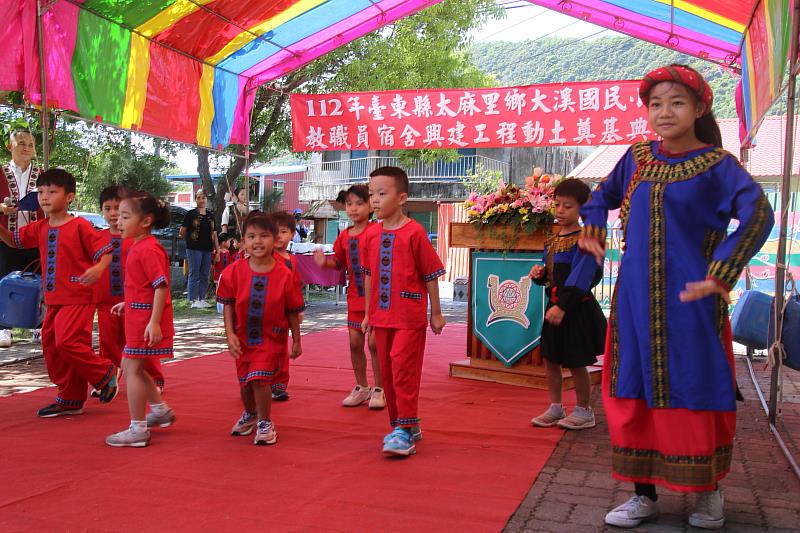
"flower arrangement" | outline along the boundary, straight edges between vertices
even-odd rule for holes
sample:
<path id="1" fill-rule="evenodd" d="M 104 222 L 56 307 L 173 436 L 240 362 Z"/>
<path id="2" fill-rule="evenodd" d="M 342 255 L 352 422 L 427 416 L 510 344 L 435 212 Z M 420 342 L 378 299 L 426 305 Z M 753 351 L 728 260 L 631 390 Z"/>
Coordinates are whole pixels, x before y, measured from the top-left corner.
<path id="1" fill-rule="evenodd" d="M 468 221 L 478 226 L 499 224 L 518 227 L 530 233 L 543 226 L 550 226 L 553 222 L 553 203 L 555 187 L 562 176 L 543 173 L 542 168 L 536 167 L 531 175 L 526 178 L 523 187 L 512 184 L 501 183 L 497 190 L 483 195 L 472 192 L 464 203 L 468 217 Z"/>

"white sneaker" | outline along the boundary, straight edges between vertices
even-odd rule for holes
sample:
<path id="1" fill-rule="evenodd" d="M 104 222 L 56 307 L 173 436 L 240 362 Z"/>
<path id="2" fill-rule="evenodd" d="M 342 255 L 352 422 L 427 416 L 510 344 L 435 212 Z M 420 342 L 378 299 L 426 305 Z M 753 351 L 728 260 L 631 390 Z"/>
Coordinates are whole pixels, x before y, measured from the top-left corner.
<path id="1" fill-rule="evenodd" d="M 190 308 L 199 308 L 199 300 L 194 300 L 196 301 L 192 301 L 190 305 Z"/>
<path id="2" fill-rule="evenodd" d="M 386 404 L 384 392 L 382 388 L 378 387 L 374 387 L 371 391 L 369 401 L 368 408 L 372 410 L 380 410 L 384 408 Z"/>
<path id="3" fill-rule="evenodd" d="M 723 527 L 725 522 L 724 511 L 724 496 L 720 490 L 697 493 L 697 498 L 695 512 L 690 515 L 689 520 L 689 524 L 694 527 L 705 529 L 719 529 Z"/>
<path id="4" fill-rule="evenodd" d="M 206 308 L 210 308 L 211 306 L 209 303 L 204 300 L 198 300 L 197 303 L 197 307 L 205 309 Z"/>
<path id="5" fill-rule="evenodd" d="M 631 528 L 636 527 L 645 521 L 656 517 L 659 513 L 657 503 L 646 496 L 635 495 L 626 502 L 606 514 L 605 519 L 605 523 L 609 525 L 625 528 Z"/>
<path id="6" fill-rule="evenodd" d="M 12 346 L 12 331 L 5 329 L 0 331 L 0 348 L 6 348 Z"/>
<path id="7" fill-rule="evenodd" d="M 31 342 L 34 343 L 41 344 L 41 329 L 35 329 L 31 330 Z"/>
<path id="8" fill-rule="evenodd" d="M 359 385 L 356 385 L 350 394 L 342 401 L 342 405 L 346 407 L 354 407 L 359 406 L 370 399 L 370 387 L 363 387 Z"/>

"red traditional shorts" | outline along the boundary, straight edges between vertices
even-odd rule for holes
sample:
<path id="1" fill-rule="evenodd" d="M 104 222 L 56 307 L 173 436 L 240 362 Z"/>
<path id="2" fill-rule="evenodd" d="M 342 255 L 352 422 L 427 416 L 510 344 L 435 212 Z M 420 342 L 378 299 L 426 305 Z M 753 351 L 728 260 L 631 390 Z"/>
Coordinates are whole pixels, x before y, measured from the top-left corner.
<path id="1" fill-rule="evenodd" d="M 365 311 L 355 311 L 348 309 L 347 323 L 347 327 L 361 332 L 363 331 L 362 326 L 363 321 L 365 317 Z"/>

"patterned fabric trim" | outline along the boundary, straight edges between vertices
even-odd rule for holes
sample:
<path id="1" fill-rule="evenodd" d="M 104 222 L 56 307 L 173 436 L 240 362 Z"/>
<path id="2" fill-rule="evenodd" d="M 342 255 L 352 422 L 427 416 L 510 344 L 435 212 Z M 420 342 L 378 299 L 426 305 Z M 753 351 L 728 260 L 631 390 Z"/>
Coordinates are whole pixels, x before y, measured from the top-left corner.
<path id="1" fill-rule="evenodd" d="M 80 277 L 76 276 L 70 276 L 69 279 L 70 282 L 75 283 L 80 283 L 81 281 Z"/>
<path id="2" fill-rule="evenodd" d="M 609 318 L 610 343 L 609 350 L 611 352 L 607 355 L 610 359 L 610 378 L 609 397 L 616 397 L 616 389 L 619 371 L 619 340 L 617 316 L 617 290 L 619 286 L 619 276 L 614 287 L 611 302 Z"/>
<path id="3" fill-rule="evenodd" d="M 420 418 L 398 418 L 390 421 L 390 425 L 393 427 L 409 425 L 420 425 Z"/>
<path id="4" fill-rule="evenodd" d="M 252 275 L 247 312 L 247 344 L 250 346 L 260 345 L 263 341 L 262 334 L 262 327 L 267 290 L 268 280 L 267 276 L 259 275 Z"/>
<path id="5" fill-rule="evenodd" d="M 95 389 L 99 390 L 106 386 L 115 374 L 115 369 L 114 365 L 109 365 L 108 369 L 101 381 L 92 385 Z"/>
<path id="6" fill-rule="evenodd" d="M 21 198 L 29 193 L 37 190 L 36 183 L 41 172 L 41 168 L 35 167 L 31 164 L 26 191 L 20 191 L 17 185 L 16 177 L 9 164 L 3 166 L 3 171 L 7 180 L 8 189 L 14 206 L 16 206 Z M 13 215 L 7 217 L 8 229 L 13 235 L 18 229 L 18 215 Z M 39 219 L 38 211 L 29 212 L 28 218 L 28 222 L 31 223 Z"/>
<path id="7" fill-rule="evenodd" d="M 655 450 L 644 450 L 614 446 L 612 450 L 612 471 L 618 475 L 639 480 L 664 480 L 674 485 L 690 487 L 700 487 L 714 485 L 722 475 L 730 470 L 733 449 L 733 445 L 725 445 L 717 448 L 712 455 L 665 455 Z"/>
<path id="8" fill-rule="evenodd" d="M 741 238 L 735 247 L 730 257 L 724 261 L 713 261 L 709 267 L 708 276 L 720 281 L 730 290 L 734 286 L 746 264 L 757 251 L 756 246 L 758 239 L 771 213 L 771 209 L 766 196 L 762 193 L 757 201 L 753 215 L 742 232 Z"/>
<path id="9" fill-rule="evenodd" d="M 597 240 L 604 244 L 606 243 L 607 229 L 603 227 L 591 225 L 586 225 L 582 227 L 580 236 L 586 238 L 592 238 Z"/>
<path id="10" fill-rule="evenodd" d="M 110 243 L 112 247 L 112 258 L 109 270 L 110 294 L 113 296 L 124 296 L 124 283 L 122 275 L 121 253 L 122 243 L 121 237 L 112 235 Z"/>
<path id="11" fill-rule="evenodd" d="M 666 311 L 666 261 L 665 216 L 663 206 L 665 183 L 656 183 L 651 187 L 650 202 L 651 211 L 650 226 L 649 266 L 650 310 L 651 376 L 653 395 L 653 407 L 660 408 L 670 408 L 667 338 L 666 326 L 667 322 Z"/>
<path id="12" fill-rule="evenodd" d="M 423 297 L 422 293 L 411 292 L 409 291 L 400 291 L 400 297 L 403 298 L 411 299 L 416 300 L 422 300 Z"/>
<path id="13" fill-rule="evenodd" d="M 159 348 L 155 349 L 135 348 L 130 348 L 126 346 L 123 351 L 124 354 L 129 355 L 137 356 L 142 355 L 148 356 L 153 355 L 173 355 L 173 348 Z"/>
<path id="14" fill-rule="evenodd" d="M 349 238 L 348 243 L 348 248 L 351 266 L 353 273 L 353 278 L 355 283 L 358 297 L 365 297 L 364 276 L 361 266 L 361 261 L 359 247 L 359 238 Z"/>
<path id="15" fill-rule="evenodd" d="M 547 237 L 545 245 L 547 252 L 545 257 L 546 273 L 548 280 L 548 284 L 551 288 L 555 286 L 555 281 L 553 277 L 554 257 L 555 253 L 562 253 L 571 250 L 577 243 L 582 234 L 579 233 L 562 236 L 554 233 Z"/>
<path id="16" fill-rule="evenodd" d="M 94 255 L 93 257 L 93 261 L 95 262 L 99 261 L 100 258 L 108 252 L 113 250 L 111 243 L 109 243 L 100 248 Z"/>
<path id="17" fill-rule="evenodd" d="M 239 378 L 240 383 L 244 384 L 252 380 L 257 380 L 268 379 L 274 376 L 275 372 L 271 371 L 264 371 L 260 370 L 250 372 L 243 377 Z"/>
<path id="18" fill-rule="evenodd" d="M 304 305 L 294 308 L 287 308 L 285 311 L 288 313 L 298 313 L 303 312 L 306 308 L 305 303 Z"/>
<path id="19" fill-rule="evenodd" d="M 283 383 L 272 383 L 271 388 L 272 392 L 285 392 L 287 389 L 287 384 Z"/>
<path id="20" fill-rule="evenodd" d="M 78 408 L 82 408 L 84 402 L 79 400 L 66 400 L 60 397 L 61 396 L 56 396 L 55 401 L 56 403 L 65 407 Z"/>
<path id="21" fill-rule="evenodd" d="M 273 326 L 272 328 L 272 332 L 279 335 L 287 332 L 287 329 L 282 327 L 277 326 Z"/>
<path id="22" fill-rule="evenodd" d="M 672 164 L 658 159 L 653 155 L 651 141 L 644 141 L 633 144 L 632 149 L 636 164 L 639 180 L 643 182 L 668 183 L 673 183 L 691 179 L 720 162 L 725 156 L 730 155 L 724 149 L 718 148 L 703 153 L 679 163 Z"/>
<path id="23" fill-rule="evenodd" d="M 362 266 L 361 268 L 361 272 L 366 276 L 371 276 L 372 274 L 372 272 L 370 268 Z"/>
<path id="24" fill-rule="evenodd" d="M 362 328 L 362 324 L 358 322 L 351 321 L 347 321 L 347 327 L 351 329 L 354 329 L 358 331 L 363 331 Z"/>
<path id="25" fill-rule="evenodd" d="M 430 282 L 436 280 L 437 278 L 446 274 L 446 270 L 444 269 L 440 269 L 423 277 L 423 281 L 428 282 Z"/>
<path id="26" fill-rule="evenodd" d="M 58 235 L 59 233 L 57 228 L 52 228 L 48 230 L 47 241 L 46 263 L 45 276 L 45 292 L 52 292 L 55 290 L 56 272 L 56 262 Z"/>
<path id="27" fill-rule="evenodd" d="M 15 229 L 12 233 L 13 242 L 15 247 L 19 249 L 22 249 L 23 247 L 20 236 L 20 232 L 19 229 Z"/>
<path id="28" fill-rule="evenodd" d="M 151 287 L 154 289 L 158 288 L 161 284 L 167 285 L 167 280 L 165 276 L 161 276 L 155 280 L 151 283 Z"/>
<path id="29" fill-rule="evenodd" d="M 156 379 L 154 378 L 153 380 L 155 385 L 160 388 L 163 389 L 165 385 L 165 381 L 162 379 Z"/>
<path id="30" fill-rule="evenodd" d="M 236 302 L 235 298 L 228 298 L 222 297 L 218 295 L 216 298 L 216 302 L 225 305 L 234 305 Z"/>
<path id="31" fill-rule="evenodd" d="M 389 310 L 391 303 L 391 289 L 392 267 L 393 243 L 394 245 L 395 234 L 384 232 L 381 237 L 380 244 L 379 274 L 378 299 L 378 307 L 383 310 Z"/>
<path id="32" fill-rule="evenodd" d="M 721 230 L 718 231 L 712 230 L 707 231 L 703 246 L 703 253 L 706 261 L 710 263 L 715 249 L 726 237 L 726 232 Z M 715 313 L 717 332 L 721 336 L 728 316 L 728 306 L 719 294 L 713 295 L 716 304 Z"/>
<path id="33" fill-rule="evenodd" d="M 131 309 L 142 310 L 148 310 L 152 309 L 152 304 L 148 303 L 136 302 L 130 302 L 130 304 L 129 305 Z"/>

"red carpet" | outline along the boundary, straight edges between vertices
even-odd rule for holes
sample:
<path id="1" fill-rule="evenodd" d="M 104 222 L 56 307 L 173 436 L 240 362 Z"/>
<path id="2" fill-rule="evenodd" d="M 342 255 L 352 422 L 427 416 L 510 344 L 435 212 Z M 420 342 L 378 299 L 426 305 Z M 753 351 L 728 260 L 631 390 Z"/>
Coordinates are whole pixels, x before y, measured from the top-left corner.
<path id="1" fill-rule="evenodd" d="M 109 407 L 90 401 L 84 415 L 63 419 L 36 419 L 35 410 L 53 399 L 52 388 L 0 399 L 0 531 L 225 531 L 250 527 L 262 530 L 373 531 L 499 531 L 524 497 L 560 437 L 561 431 L 531 429 L 529 419 L 548 405 L 546 392 L 448 377 L 448 362 L 462 358 L 465 333 L 464 325 L 450 325 L 443 336 L 429 335 L 421 402 L 424 438 L 417 446 L 418 454 L 406 460 L 388 459 L 380 453 L 382 436 L 389 431 L 387 412 L 339 406 L 353 382 L 344 329 L 303 336 L 305 355 L 292 366 L 291 401 L 272 406 L 279 440 L 275 447 L 255 447 L 250 437 L 233 438 L 227 433 L 241 411 L 233 362 L 226 354 L 203 357 L 166 366 L 167 400 L 177 413 L 177 423 L 171 428 L 154 431 L 151 447 L 140 449 L 116 449 L 105 446 L 104 437 L 128 424 L 124 391 Z"/>

